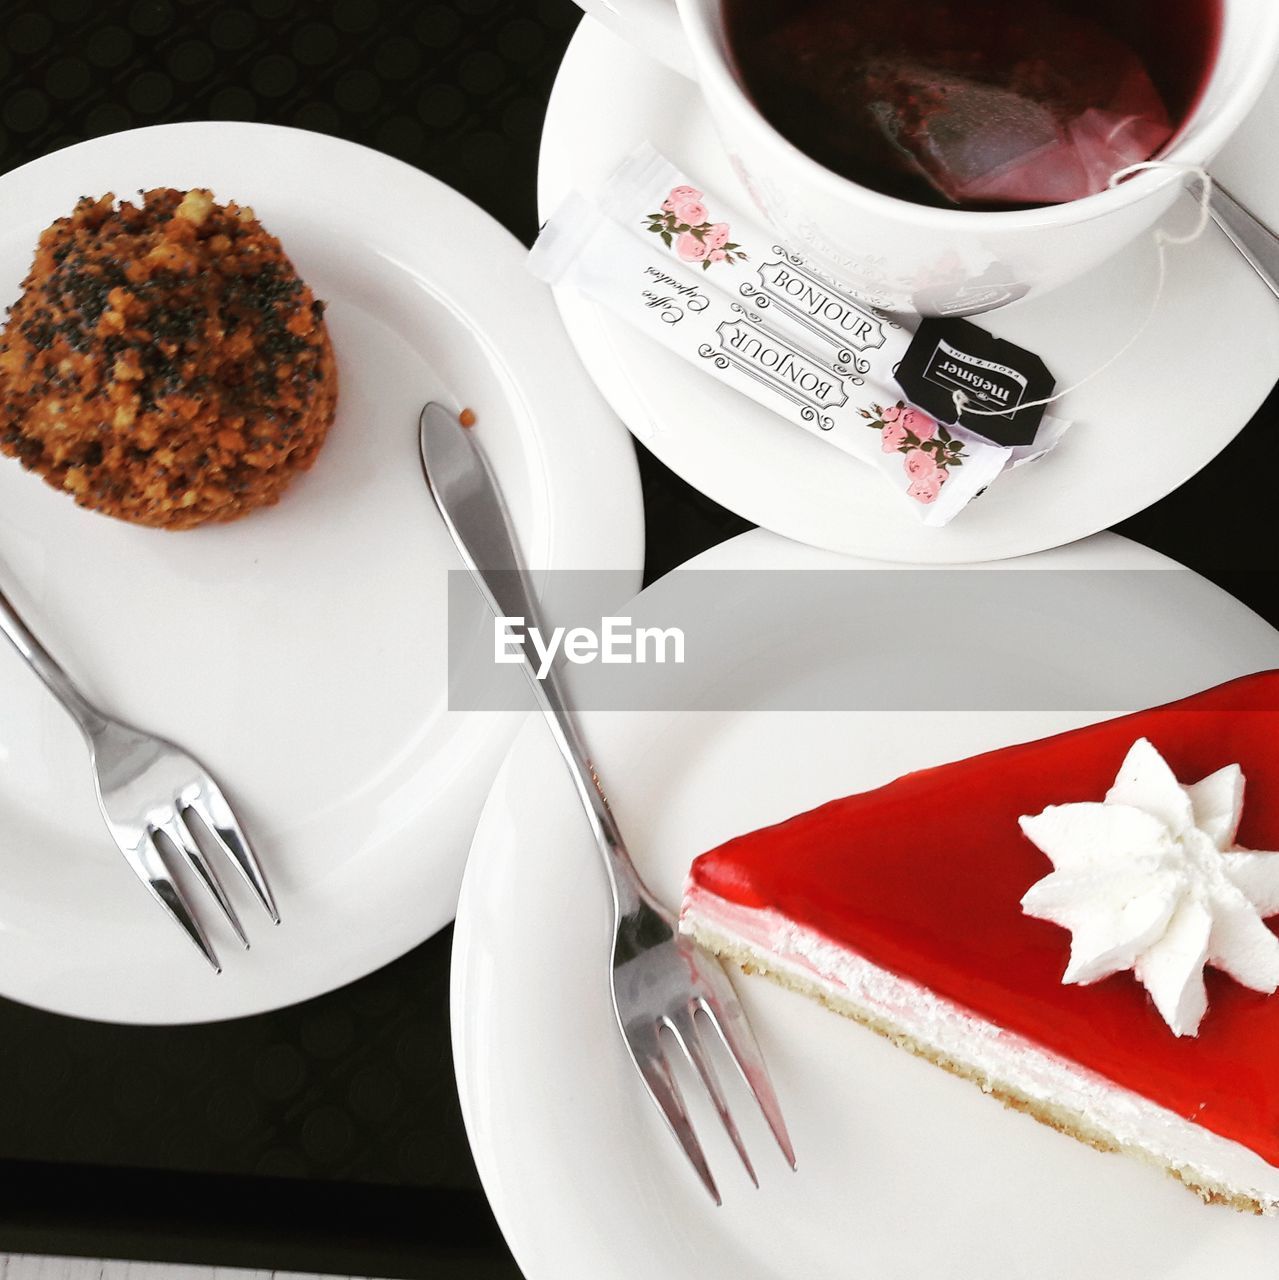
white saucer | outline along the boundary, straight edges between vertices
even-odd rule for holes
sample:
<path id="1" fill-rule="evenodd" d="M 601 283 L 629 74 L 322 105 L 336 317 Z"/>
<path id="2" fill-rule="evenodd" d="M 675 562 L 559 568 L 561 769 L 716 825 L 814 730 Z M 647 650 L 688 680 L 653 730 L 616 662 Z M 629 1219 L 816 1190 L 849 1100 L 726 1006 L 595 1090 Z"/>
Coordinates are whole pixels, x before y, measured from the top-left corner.
<path id="1" fill-rule="evenodd" d="M 761 979 L 734 980 L 769 1063 L 798 1155 L 798 1173 L 788 1171 L 753 1105 L 724 1074 L 763 1187 L 751 1186 L 704 1099 L 688 1093 L 725 1202 L 714 1208 L 642 1090 L 616 1029 L 608 994 L 609 915 L 605 877 L 567 773 L 539 719 L 523 729 L 484 808 L 466 874 L 455 935 L 452 1006 L 458 1083 L 476 1161 L 501 1227 L 527 1280 L 845 1280 L 849 1276 L 969 1280 L 978 1276 L 1048 1280 L 1186 1280 L 1212 1274 L 1259 1280 L 1273 1275 L 1279 1224 L 1205 1206 L 1159 1171 L 1118 1156 L 1101 1154 L 1001 1106 L 974 1088 L 814 1003 Z M 1093 574 L 1081 590 L 1122 593 L 1131 607 L 1083 615 L 1055 593 L 1041 621 L 1058 639 L 1018 658 L 1026 702 L 1059 710 L 862 712 L 712 711 L 592 714 L 584 719 L 592 753 L 639 868 L 661 900 L 675 906 L 691 859 L 727 838 L 911 770 L 1104 718 L 1111 699 L 1131 696 L 1134 675 L 1158 702 L 1279 662 L 1279 632 L 1214 586 L 1138 545 L 1109 534 L 1006 566 L 1008 570 L 1169 570 L 1140 576 Z M 892 585 L 907 593 L 900 609 L 878 611 L 856 630 L 831 626 L 821 591 L 788 593 L 796 608 L 778 610 L 768 574 L 753 572 L 684 619 L 689 636 L 719 635 L 711 676 L 700 687 L 680 686 L 679 668 L 654 668 L 654 700 L 686 688 L 675 708 L 810 705 L 812 690 L 870 666 L 901 678 L 944 655 L 948 673 L 1006 666 L 1002 649 L 940 613 L 929 621 L 929 574 Z M 858 564 L 755 530 L 696 558 L 691 570 L 850 570 Z M 690 590 L 672 594 L 665 578 L 627 608 L 637 625 L 670 625 L 672 597 L 690 608 Z M 1063 710 L 1067 688 L 1098 711 Z"/>
<path id="2" fill-rule="evenodd" d="M 78 508 L 9 458 L 0 456 L 0 580 L 38 635 L 106 709 L 182 743 L 207 764 L 234 802 L 281 904 L 279 929 L 239 894 L 253 949 L 244 954 L 197 896 L 226 969 L 216 977 L 131 875 L 97 815 L 86 751 L 71 721 L 5 643 L 0 643 L 0 994 L 63 1013 L 122 1022 L 180 1022 L 246 1015 L 323 993 L 381 966 L 433 934 L 453 916 L 464 858 L 485 793 L 522 717 L 447 710 L 446 634 L 448 570 L 461 568 L 423 482 L 417 454 L 417 413 L 428 398 L 468 405 L 513 506 L 526 552 L 539 566 L 622 569 L 638 587 L 643 554 L 642 508 L 632 443 L 583 374 L 546 291 L 523 270 L 524 249 L 488 215 L 437 181 L 381 154 L 321 135 L 254 124 L 177 124 L 106 137 L 53 154 L 0 179 L 0 298 L 15 297 L 40 230 L 84 193 L 201 185 L 253 207 L 328 308 L 342 383 L 337 421 L 315 465 L 275 506 L 233 524 L 174 534 L 130 526 Z"/>
<path id="3" fill-rule="evenodd" d="M 1279 304 L 1214 226 L 1200 243 L 1170 251 L 1167 291 L 1148 329 L 1120 361 L 1063 401 L 1058 411 L 1077 422 L 1064 444 L 1047 460 L 1003 477 L 945 529 L 925 529 L 873 471 L 723 386 L 596 306 L 564 290 L 557 299 L 573 340 L 599 387 L 639 440 L 671 469 L 708 496 L 756 524 L 816 546 L 888 560 L 948 563 L 1005 558 L 1067 543 L 1121 521 L 1163 497 L 1204 467 L 1248 421 L 1279 375 Z M 698 91 L 689 80 L 636 52 L 589 17 L 583 21 L 563 63 L 550 104 L 542 142 L 539 201 L 543 219 L 574 186 L 590 193 L 640 141 L 650 141 L 705 187 L 749 211 L 753 207 L 734 176 Z M 1140 328 L 1156 291 L 1157 258 L 1152 240 L 1144 240 L 1093 274 L 1051 295 L 981 317 L 978 322 L 1039 352 L 1066 387 L 1096 370 Z M 1215 168 L 1218 177 L 1256 212 L 1279 225 L 1279 167 L 1267 162 L 1279 120 L 1279 88 L 1274 85 Z M 1182 226 L 1194 216 L 1188 197 L 1170 218 Z"/>

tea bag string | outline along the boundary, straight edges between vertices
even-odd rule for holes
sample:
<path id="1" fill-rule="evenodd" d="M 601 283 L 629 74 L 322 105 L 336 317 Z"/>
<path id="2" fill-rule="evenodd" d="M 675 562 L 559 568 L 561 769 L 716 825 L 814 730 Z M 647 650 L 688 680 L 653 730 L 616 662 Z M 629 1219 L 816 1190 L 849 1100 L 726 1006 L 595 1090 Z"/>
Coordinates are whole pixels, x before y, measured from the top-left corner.
<path id="1" fill-rule="evenodd" d="M 1073 384 L 1047 397 L 1019 405 L 1017 410 L 1049 406 L 1071 394 L 1105 372 L 1124 357 L 1145 333 L 1153 320 L 1166 290 L 1168 265 L 1166 252 L 1170 246 L 1182 246 L 1196 242 L 1204 235 L 1211 217 L 1212 176 L 1202 167 L 1155 160 L 1137 163 L 1116 171 L 1109 180 L 1108 186 L 1113 189 L 1124 179 L 1138 172 L 1157 169 L 1172 170 L 1198 179 L 1201 184 L 1196 222 L 1188 233 L 1176 235 L 1162 227 L 1155 228 L 1154 235 L 1158 258 L 1158 277 L 1156 290 L 1149 308 L 1142 322 L 1125 344 L 1100 366 Z M 984 409 L 972 406 L 970 397 L 958 387 L 951 395 L 957 415 L 1007 417 L 1008 410 Z"/>

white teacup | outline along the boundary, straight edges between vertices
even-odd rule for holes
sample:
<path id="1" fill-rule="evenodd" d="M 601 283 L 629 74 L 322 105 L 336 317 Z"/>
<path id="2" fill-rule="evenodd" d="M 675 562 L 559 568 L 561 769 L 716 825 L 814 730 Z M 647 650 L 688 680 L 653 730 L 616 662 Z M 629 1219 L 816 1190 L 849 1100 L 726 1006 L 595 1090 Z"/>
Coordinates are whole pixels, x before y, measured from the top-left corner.
<path id="1" fill-rule="evenodd" d="M 1033 293 L 1043 293 L 1090 270 L 1146 232 L 1168 212 L 1186 183 L 1184 177 L 1169 169 L 1142 172 L 1110 190 L 1064 204 L 1019 211 L 974 212 L 919 205 L 871 191 L 832 172 L 792 145 L 760 114 L 738 80 L 724 37 L 720 0 L 578 0 L 581 5 L 644 50 L 698 80 L 738 174 L 780 237 L 876 306 L 932 314 L 973 314 Z M 1225 0 L 1220 48 L 1199 103 L 1160 158 L 1184 166 L 1208 166 L 1251 109 L 1279 63 L 1279 0 Z"/>

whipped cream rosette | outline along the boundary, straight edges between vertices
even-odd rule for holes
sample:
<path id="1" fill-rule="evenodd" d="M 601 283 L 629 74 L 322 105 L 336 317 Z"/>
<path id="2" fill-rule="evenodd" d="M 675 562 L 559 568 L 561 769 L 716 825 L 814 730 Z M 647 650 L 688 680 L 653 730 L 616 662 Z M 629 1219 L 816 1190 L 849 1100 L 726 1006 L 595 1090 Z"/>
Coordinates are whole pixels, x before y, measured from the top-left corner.
<path id="1" fill-rule="evenodd" d="M 1028 915 L 1060 925 L 1072 933 L 1070 960 L 1062 982 L 1086 985 L 1131 969 L 1175 1035 L 1196 1035 L 1208 1005 L 1203 969 L 1210 964 L 1248 988 L 1270 995 L 1279 987 L 1279 939 L 1262 921 L 1279 912 L 1279 853 L 1246 851 L 1234 845 L 1243 807 L 1244 775 L 1234 764 L 1194 784 L 1182 785 L 1152 743 L 1140 738 L 1127 754 L 1114 785 L 1101 802 L 1058 805 L 1019 820 L 1023 832 L 1050 860 L 1056 869 L 1026 892 L 1021 905 Z"/>

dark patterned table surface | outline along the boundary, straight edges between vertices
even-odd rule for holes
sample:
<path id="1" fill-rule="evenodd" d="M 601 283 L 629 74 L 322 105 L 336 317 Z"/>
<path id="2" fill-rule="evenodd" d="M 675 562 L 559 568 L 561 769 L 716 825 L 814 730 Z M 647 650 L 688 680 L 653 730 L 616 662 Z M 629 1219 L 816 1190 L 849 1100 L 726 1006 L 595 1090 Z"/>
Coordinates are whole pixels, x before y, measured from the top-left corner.
<path id="1" fill-rule="evenodd" d="M 517 1276 L 489 1212 L 466 1143 L 453 1081 L 447 1006 L 450 935 L 447 931 L 378 974 L 297 1008 L 225 1024 L 185 1028 L 123 1028 L 65 1019 L 0 1000 L 0 1252 L 66 1252 L 398 1276 Z M 486 208 L 526 243 L 536 231 L 534 184 L 541 119 L 558 64 L 581 15 L 571 0 L 242 0 L 227 4 L 208 0 L 7 0 L 0 10 L 0 169 L 91 136 L 174 119 L 252 119 L 302 126 L 378 147 L 441 178 Z M 1206 574 L 1276 621 L 1279 607 L 1272 585 L 1275 397 L 1217 461 L 1176 493 L 1120 529 Z M 749 526 L 684 485 L 640 450 L 648 525 L 648 580 Z"/>

